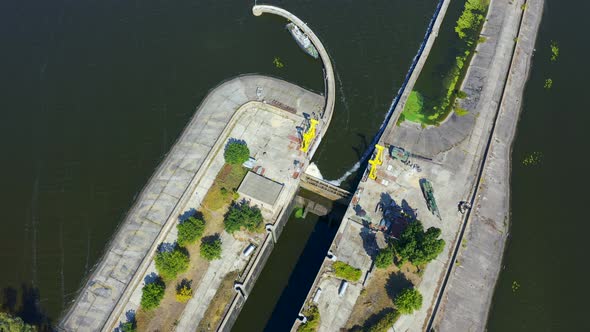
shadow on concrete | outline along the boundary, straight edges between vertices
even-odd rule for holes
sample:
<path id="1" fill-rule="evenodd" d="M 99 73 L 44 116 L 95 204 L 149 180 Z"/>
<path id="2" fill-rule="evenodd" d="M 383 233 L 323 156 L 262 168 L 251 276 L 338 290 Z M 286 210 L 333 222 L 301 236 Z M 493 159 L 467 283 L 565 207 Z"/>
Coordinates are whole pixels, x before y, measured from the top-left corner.
<path id="1" fill-rule="evenodd" d="M 158 249 L 157 247 L 158 252 L 170 252 L 176 249 L 177 245 L 176 243 L 163 242 L 159 244 Z"/>
<path id="2" fill-rule="evenodd" d="M 376 209 L 382 211 L 382 219 L 379 226 L 387 233 L 392 236 L 398 238 L 407 226 L 409 222 L 415 221 L 417 216 L 416 209 L 414 209 L 409 205 L 405 199 L 401 201 L 401 206 L 397 204 L 393 198 L 387 193 L 381 193 L 381 197 Z"/>
<path id="3" fill-rule="evenodd" d="M 404 200 L 403 198 L 401 207 L 402 211 L 408 219 L 408 221 L 415 221 L 417 218 L 417 209 L 413 209 L 408 203 L 405 199 Z"/>
<path id="4" fill-rule="evenodd" d="M 20 318 L 27 324 L 35 326 L 39 332 L 53 331 L 50 318 L 45 314 L 40 305 L 40 294 L 38 288 L 28 284 L 24 283 L 20 286 L 20 291 L 13 287 L 7 287 L 3 288 L 1 293 L 2 301 L 1 311 Z"/>
<path id="5" fill-rule="evenodd" d="M 376 237 L 376 233 L 369 227 L 370 223 L 367 221 L 363 221 L 363 228 L 361 228 L 360 235 L 363 241 L 363 247 L 368 255 L 374 260 L 379 251 L 379 248 L 377 244 Z"/>
<path id="6" fill-rule="evenodd" d="M 144 282 L 147 284 L 155 282 L 159 277 L 156 272 L 152 272 L 148 274 L 144 277 Z"/>
<path id="7" fill-rule="evenodd" d="M 387 314 L 394 312 L 394 308 L 385 308 L 379 312 L 372 315 L 364 322 L 363 326 L 357 325 L 353 326 L 349 331 L 353 332 L 372 331 L 371 327 L 372 327 Z"/>
<path id="8" fill-rule="evenodd" d="M 385 287 L 388 295 L 393 301 L 397 295 L 405 288 L 412 287 L 412 283 L 399 271 L 391 274 L 387 281 Z"/>
<path id="9" fill-rule="evenodd" d="M 203 214 L 195 209 L 196 208 L 192 208 L 188 210 L 179 215 L 178 220 L 180 222 L 184 221 L 190 218 L 190 217 L 194 217 L 197 219 L 204 220 Z"/>

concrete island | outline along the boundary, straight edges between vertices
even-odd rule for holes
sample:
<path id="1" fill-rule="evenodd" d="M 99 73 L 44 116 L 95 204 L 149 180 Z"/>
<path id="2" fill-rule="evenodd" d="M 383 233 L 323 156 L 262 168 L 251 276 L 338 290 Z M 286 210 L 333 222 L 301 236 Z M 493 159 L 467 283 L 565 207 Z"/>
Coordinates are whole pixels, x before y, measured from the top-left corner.
<path id="1" fill-rule="evenodd" d="M 295 206 L 302 200 L 296 198 L 300 186 L 330 198 L 351 200 L 336 235 L 291 330 L 320 331 L 361 330 L 394 311 L 394 298 L 405 288 L 419 290 L 421 307 L 394 318 L 381 330 L 410 331 L 484 331 L 509 226 L 509 175 L 511 147 L 543 6 L 543 0 L 516 0 L 511 2 L 491 0 L 481 32 L 486 42 L 478 43 L 459 88 L 465 95 L 456 105 L 469 113 L 452 112 L 442 122 L 429 126 L 399 119 L 436 39 L 451 0 L 440 0 L 420 50 L 390 111 L 394 114 L 388 121 L 361 180 L 353 195 L 305 172 L 330 123 L 335 103 L 335 80 L 330 58 L 320 40 L 302 20 L 277 6 L 255 5 L 253 15 L 271 14 L 281 16 L 297 26 L 317 50 L 324 68 L 325 88 L 323 96 L 276 78 L 250 74 L 228 80 L 210 91 L 171 150 L 145 186 L 108 245 L 102 258 L 57 326 L 64 331 L 114 331 L 131 321 L 141 330 L 203 330 L 230 331 Z M 412 222 L 439 229 L 445 247 L 426 265 L 392 259 L 388 266 L 376 268 L 377 257 L 399 239 Z M 164 282 L 154 260 L 161 254 L 178 250 L 190 257 L 189 266 L 167 280 L 155 310 L 142 310 L 146 287 Z M 255 227 L 240 227 L 229 232 L 226 221 L 231 209 L 244 206 L 260 213 L 263 222 Z M 198 241 L 180 249 L 178 225 L 194 218 L 205 222 Z M 233 166 L 225 154 L 231 144 L 248 145 L 249 159 Z M 218 256 L 205 260 L 203 244 L 219 243 Z M 183 288 L 191 291 L 184 301 L 175 301 Z M 336 270 L 345 269 L 353 278 L 343 277 Z"/>

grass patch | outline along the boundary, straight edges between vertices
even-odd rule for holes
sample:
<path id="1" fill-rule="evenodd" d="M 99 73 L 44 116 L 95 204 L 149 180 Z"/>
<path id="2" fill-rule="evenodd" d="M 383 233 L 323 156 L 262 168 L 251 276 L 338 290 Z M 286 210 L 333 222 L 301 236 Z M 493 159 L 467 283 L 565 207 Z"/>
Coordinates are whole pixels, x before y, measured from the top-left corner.
<path id="1" fill-rule="evenodd" d="M 216 211 L 228 204 L 234 199 L 234 194 L 248 171 L 248 170 L 240 165 L 235 165 L 225 164 L 218 174 L 203 201 L 202 205 L 211 210 Z"/>
<path id="2" fill-rule="evenodd" d="M 320 316 L 319 309 L 314 304 L 307 309 L 303 313 L 307 319 L 307 322 L 303 324 L 299 325 L 299 326 L 297 330 L 299 332 L 312 332 L 317 331 L 320 321 Z"/>
<path id="3" fill-rule="evenodd" d="M 225 276 L 212 300 L 211 300 L 205 313 L 196 330 L 199 331 L 215 331 L 222 319 L 227 307 L 236 293 L 233 288 L 234 282 L 238 276 L 238 271 L 232 271 Z"/>
<path id="4" fill-rule="evenodd" d="M 407 120 L 412 122 L 421 123 L 423 122 L 425 116 L 422 111 L 423 111 L 424 102 L 423 97 L 418 91 L 413 90 L 410 94 L 404 108 L 402 115 L 404 120 Z"/>

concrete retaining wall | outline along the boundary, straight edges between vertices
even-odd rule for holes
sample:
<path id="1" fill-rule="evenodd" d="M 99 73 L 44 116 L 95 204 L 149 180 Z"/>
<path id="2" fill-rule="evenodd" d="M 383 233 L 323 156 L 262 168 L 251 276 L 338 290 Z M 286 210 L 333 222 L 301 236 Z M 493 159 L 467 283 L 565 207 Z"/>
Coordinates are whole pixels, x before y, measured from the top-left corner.
<path id="1" fill-rule="evenodd" d="M 499 112 L 473 207 L 473 213 L 468 221 L 466 236 L 468 240 L 465 248 L 458 253 L 457 260 L 461 262 L 461 266 L 454 266 L 439 309 L 434 320 L 433 327 L 438 331 L 484 331 L 487 321 L 496 282 L 500 271 L 502 256 L 508 234 L 507 229 L 510 216 L 509 206 L 510 198 L 510 173 L 512 145 L 521 108 L 521 101 L 531 64 L 531 59 L 541 18 L 543 7 L 543 0 L 528 0 L 519 31 L 518 38 L 499 108 Z"/>

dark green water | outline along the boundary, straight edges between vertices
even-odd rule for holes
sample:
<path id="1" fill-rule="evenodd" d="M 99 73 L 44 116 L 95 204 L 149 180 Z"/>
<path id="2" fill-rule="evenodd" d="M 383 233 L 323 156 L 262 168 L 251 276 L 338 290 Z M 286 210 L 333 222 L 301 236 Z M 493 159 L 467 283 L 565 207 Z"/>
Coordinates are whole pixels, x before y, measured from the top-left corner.
<path id="1" fill-rule="evenodd" d="M 588 125 L 590 118 L 586 104 L 587 86 L 586 82 L 590 74 L 587 58 L 590 47 L 584 34 L 588 29 L 586 13 L 590 12 L 590 3 L 582 1 L 567 1 L 547 0 L 537 41 L 532 70 L 523 101 L 523 110 L 513 151 L 512 192 L 511 196 L 512 216 L 509 239 L 488 325 L 489 331 L 590 331 L 587 315 L 590 292 L 590 269 L 587 263 L 589 224 L 586 209 L 590 182 L 587 175 L 588 169 Z M 532 152 L 540 152 L 544 155 L 538 166 L 523 166 L 522 159 Z M 560 55 L 556 63 L 550 63 L 550 44 L 553 39 L 559 44 Z M 553 79 L 553 86 L 549 91 L 542 88 L 547 77 Z M 514 280 L 521 286 L 515 291 L 511 291 Z"/>
<path id="2" fill-rule="evenodd" d="M 0 286 L 3 292 L 3 310 L 19 311 L 21 296 L 26 301 L 23 314 L 30 321 L 40 320 L 38 307 L 53 321 L 69 302 L 102 253 L 107 242 L 140 190 L 180 133 L 207 92 L 222 81 L 243 73 L 261 73 L 280 77 L 316 91 L 323 91 L 321 64 L 304 55 L 283 27 L 284 21 L 271 16 L 255 17 L 251 14 L 251 3 L 226 0 L 210 1 L 62 1 L 9 1 L 0 2 L 0 40 L 2 59 L 0 63 L 0 146 L 3 151 L 0 198 L 4 213 L 0 226 Z M 308 23 L 326 44 L 338 74 L 338 100 L 332 126 L 316 155 L 316 161 L 327 178 L 337 178 L 355 163 L 377 129 L 415 54 L 435 5 L 435 0 L 383 0 L 370 2 L 276 1 Z M 271 61 L 278 56 L 286 64 L 285 69 L 275 69 Z M 292 268 L 296 261 L 292 261 L 283 268 Z"/>

